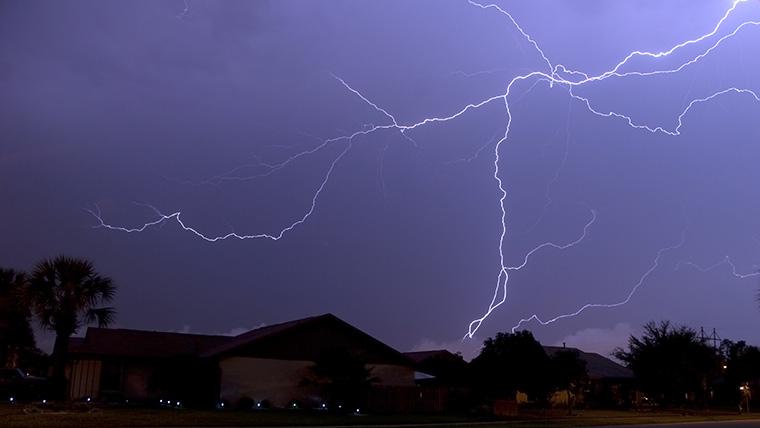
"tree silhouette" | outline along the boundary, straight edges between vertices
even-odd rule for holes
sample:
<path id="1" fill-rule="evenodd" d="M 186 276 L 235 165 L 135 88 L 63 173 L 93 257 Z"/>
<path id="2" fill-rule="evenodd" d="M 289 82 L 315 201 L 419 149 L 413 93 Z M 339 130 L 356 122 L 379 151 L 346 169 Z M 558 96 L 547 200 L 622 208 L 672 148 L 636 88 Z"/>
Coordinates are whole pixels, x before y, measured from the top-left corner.
<path id="1" fill-rule="evenodd" d="M 757 346 L 747 345 L 745 341 L 734 342 L 729 340 L 724 340 L 721 344 L 721 349 L 724 359 L 722 368 L 724 381 L 722 387 L 722 398 L 730 402 L 734 401 L 739 391 L 739 386 L 749 382 L 754 382 L 760 379 L 760 350 Z"/>
<path id="2" fill-rule="evenodd" d="M 706 400 L 708 388 L 719 373 L 720 362 L 716 350 L 701 341 L 695 331 L 685 326 L 673 327 L 667 320 L 660 323 L 650 322 L 644 326 L 644 332 L 641 338 L 630 336 L 628 350 L 618 349 L 614 352 L 614 356 L 624 362 L 632 369 L 642 391 L 650 395 L 664 404 L 683 403 L 690 393 L 699 400 Z"/>
<path id="3" fill-rule="evenodd" d="M 302 382 L 306 385 L 316 385 L 321 387 L 333 405 L 338 403 L 350 408 L 363 405 L 363 401 L 371 386 L 378 379 L 372 376 L 372 369 L 367 366 L 366 362 L 361 356 L 344 349 L 334 349 L 321 355 L 315 360 L 315 364 L 309 367 L 309 373 Z"/>
<path id="4" fill-rule="evenodd" d="M 578 351 L 574 349 L 563 349 L 556 352 L 550 357 L 551 373 L 551 382 L 553 386 L 559 389 L 569 391 L 567 403 L 568 407 L 568 414 L 572 414 L 573 404 L 582 384 L 588 379 L 588 373 L 586 365 L 586 361 L 582 360 Z"/>
<path id="5" fill-rule="evenodd" d="M 514 398 L 517 391 L 524 392 L 537 401 L 544 403 L 548 394 L 550 382 L 549 358 L 541 345 L 528 330 L 515 333 L 498 333 L 495 338 L 486 339 L 480 354 L 471 362 L 471 366 L 476 386 L 487 398 Z"/>
<path id="6" fill-rule="evenodd" d="M 115 313 L 113 307 L 103 307 L 99 306 L 112 300 L 115 293 L 115 287 L 110 278 L 99 275 L 95 270 L 92 263 L 86 260 L 60 256 L 54 259 L 42 261 L 34 267 L 26 293 L 36 316 L 42 326 L 54 332 L 56 336 L 52 357 L 53 372 L 52 377 L 54 392 L 58 398 L 65 398 L 65 371 L 70 337 L 83 325 L 95 322 L 101 327 L 108 326 L 112 321 Z"/>
<path id="7" fill-rule="evenodd" d="M 37 353 L 34 336 L 30 323 L 31 314 L 28 306 L 24 301 L 23 294 L 26 283 L 26 278 L 24 274 L 13 270 L 0 268 L 0 367 L 15 367 L 24 362 L 24 356 Z"/>

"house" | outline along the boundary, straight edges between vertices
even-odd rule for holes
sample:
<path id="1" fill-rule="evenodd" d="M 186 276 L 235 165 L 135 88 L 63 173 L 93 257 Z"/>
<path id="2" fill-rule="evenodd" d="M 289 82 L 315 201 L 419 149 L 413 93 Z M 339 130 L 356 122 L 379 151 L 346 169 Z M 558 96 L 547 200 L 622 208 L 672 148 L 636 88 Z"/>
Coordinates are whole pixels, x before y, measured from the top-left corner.
<path id="1" fill-rule="evenodd" d="M 143 401 L 162 395 L 162 379 L 172 375 L 168 371 L 174 366 L 179 366 L 194 361 L 200 362 L 199 354 L 229 341 L 231 337 L 122 329 L 88 328 L 84 338 L 72 338 L 69 347 L 69 362 L 66 375 L 68 380 L 68 394 L 71 399 L 81 399 L 89 397 L 104 399 L 130 399 L 136 401 Z M 197 379 L 197 373 L 190 373 L 186 375 Z M 215 393 L 209 392 L 212 399 Z"/>
<path id="2" fill-rule="evenodd" d="M 397 400 L 393 397 L 414 397 L 415 383 L 415 370 L 412 362 L 401 353 L 331 314 L 326 314 L 255 329 L 237 336 L 222 336 L 119 329 L 88 328 L 84 338 L 72 340 L 70 347 L 70 363 L 67 371 L 70 398 L 97 397 L 103 399 L 114 397 L 139 401 L 182 398 L 187 403 L 207 404 L 220 401 L 228 404 L 265 402 L 275 407 L 286 407 L 297 403 L 304 406 L 316 405 L 326 400 L 321 389 L 305 381 L 316 361 L 338 350 L 346 351 L 365 362 L 375 380 L 369 400 L 376 408 L 387 410 L 404 410 L 413 407 L 407 400 Z"/>

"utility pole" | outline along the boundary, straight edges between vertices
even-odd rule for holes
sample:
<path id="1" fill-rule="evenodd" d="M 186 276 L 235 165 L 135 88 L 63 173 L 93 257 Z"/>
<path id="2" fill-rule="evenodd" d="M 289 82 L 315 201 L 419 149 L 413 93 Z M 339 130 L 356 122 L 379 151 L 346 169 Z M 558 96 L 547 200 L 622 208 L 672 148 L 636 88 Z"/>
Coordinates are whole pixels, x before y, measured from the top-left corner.
<path id="1" fill-rule="evenodd" d="M 713 341 L 713 345 L 714 349 L 718 349 L 718 346 L 720 339 L 716 332 L 716 330 L 714 327 L 713 330 L 711 340 Z"/>

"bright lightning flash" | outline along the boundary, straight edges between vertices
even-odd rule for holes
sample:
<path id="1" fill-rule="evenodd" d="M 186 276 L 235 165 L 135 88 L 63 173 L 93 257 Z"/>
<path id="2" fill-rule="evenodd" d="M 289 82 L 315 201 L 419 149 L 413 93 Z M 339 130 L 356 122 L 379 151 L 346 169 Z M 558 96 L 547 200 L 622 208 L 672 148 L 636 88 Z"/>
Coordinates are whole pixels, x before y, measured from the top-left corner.
<path id="1" fill-rule="evenodd" d="M 384 130 L 394 130 L 417 147 L 417 143 L 407 134 L 421 127 L 452 121 L 467 113 L 496 102 L 503 103 L 505 110 L 505 132 L 494 145 L 493 177 L 500 192 L 499 203 L 501 213 L 498 246 L 500 264 L 493 297 L 485 313 L 470 323 L 465 337 L 472 338 L 486 318 L 506 301 L 510 272 L 522 270 L 539 251 L 551 249 L 561 251 L 583 243 L 597 218 L 597 212 L 591 209 L 591 218 L 585 225 L 579 237 L 571 242 L 563 244 L 545 242 L 527 252 L 521 264 L 514 266 L 507 265 L 504 254 L 504 247 L 507 234 L 506 207 L 507 192 L 500 173 L 500 148 L 508 139 L 512 123 L 512 113 L 509 100 L 514 86 L 528 81 L 534 85 L 539 81 L 549 82 L 550 87 L 563 87 L 571 97 L 596 116 L 618 120 L 635 130 L 678 136 L 688 113 L 697 105 L 730 94 L 748 96 L 760 103 L 760 96 L 750 88 L 728 87 L 704 97 L 694 99 L 688 103 L 677 117 L 675 127 L 652 126 L 638 122 L 629 115 L 614 111 L 602 111 L 595 107 L 590 99 L 576 94 L 573 89 L 595 82 L 632 77 L 648 78 L 677 73 L 699 62 L 745 28 L 760 26 L 760 21 L 746 20 L 718 36 L 729 18 L 748 0 L 735 0 L 709 32 L 679 43 L 664 51 L 632 51 L 606 71 L 594 75 L 554 63 L 535 40 L 509 12 L 495 4 L 486 4 L 468 0 L 468 5 L 485 10 L 492 10 L 504 16 L 538 55 L 540 66 L 533 71 L 513 77 L 507 84 L 504 92 L 467 105 L 450 115 L 428 117 L 418 122 L 405 124 L 340 77 L 332 75 L 348 92 L 357 97 L 369 107 L 384 116 L 387 122 L 381 125 L 370 124 L 352 133 L 324 140 L 314 148 L 300 152 L 276 164 L 259 163 L 267 172 L 247 177 L 234 176 L 244 166 L 209 179 L 210 184 L 229 180 L 248 180 L 270 175 L 286 167 L 297 159 L 311 155 L 335 144 L 342 144 L 343 148 L 330 163 L 313 193 L 310 207 L 294 221 L 277 231 L 244 234 L 230 233 L 219 235 L 208 235 L 189 225 L 181 219 L 181 210 L 166 214 L 152 207 L 158 218 L 137 227 L 116 226 L 105 222 L 99 210 L 88 210 L 97 220 L 96 227 L 128 233 L 137 233 L 170 221 L 176 222 L 181 229 L 209 242 L 215 242 L 230 239 L 261 239 L 278 240 L 308 220 L 315 211 L 321 194 L 328 184 L 336 166 L 350 150 L 357 139 Z M 659 249 L 651 266 L 647 269 L 622 300 L 611 303 L 588 303 L 574 311 L 544 320 L 535 314 L 521 320 L 513 327 L 513 331 L 530 321 L 535 321 L 542 325 L 547 325 L 563 319 L 576 316 L 590 308 L 614 308 L 627 304 L 646 280 L 658 267 L 664 254 L 681 247 L 684 242 L 684 234 L 677 244 Z M 636 58 L 659 59 L 669 57 L 686 47 L 705 45 L 700 53 L 671 68 L 632 69 L 629 62 Z M 725 264 L 731 266 L 734 277 L 743 278 L 760 274 L 739 274 L 729 258 L 704 269 L 690 262 L 681 262 L 704 272 Z M 185 15 L 188 8 L 185 0 Z"/>

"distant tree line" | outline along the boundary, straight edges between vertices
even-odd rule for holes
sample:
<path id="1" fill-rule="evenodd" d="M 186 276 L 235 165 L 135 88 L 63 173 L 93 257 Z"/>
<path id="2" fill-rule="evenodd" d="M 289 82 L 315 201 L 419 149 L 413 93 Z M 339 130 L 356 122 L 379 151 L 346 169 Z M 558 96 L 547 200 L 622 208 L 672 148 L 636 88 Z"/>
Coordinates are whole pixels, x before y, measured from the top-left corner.
<path id="1" fill-rule="evenodd" d="M 611 355 L 632 371 L 634 377 L 627 387 L 625 400 L 630 406 L 643 405 L 670 407 L 707 407 L 711 405 L 747 405 L 752 389 L 760 387 L 760 349 L 740 341 L 723 340 L 718 347 L 703 339 L 694 329 L 664 321 L 646 323 L 640 337 L 631 335 L 625 348 L 617 348 Z M 580 393 L 587 384 L 588 376 L 584 362 L 575 350 L 567 349 L 547 355 L 544 348 L 528 330 L 512 333 L 500 333 L 486 340 L 480 353 L 469 365 L 469 379 L 477 397 L 482 401 L 497 399 L 515 399 L 517 393 L 525 393 L 535 405 L 546 406 L 550 395 L 556 390 L 566 390 L 571 396 Z"/>
<path id="2" fill-rule="evenodd" d="M 646 324 L 641 337 L 630 336 L 627 349 L 618 349 L 612 354 L 622 361 L 633 371 L 639 391 L 645 395 L 647 399 L 664 406 L 691 404 L 704 407 L 712 403 L 745 403 L 750 397 L 750 390 L 759 386 L 760 376 L 760 349 L 748 345 L 743 341 L 723 340 L 719 346 L 710 345 L 694 329 L 684 326 L 676 326 L 667 321 L 658 323 L 652 322 Z"/>

